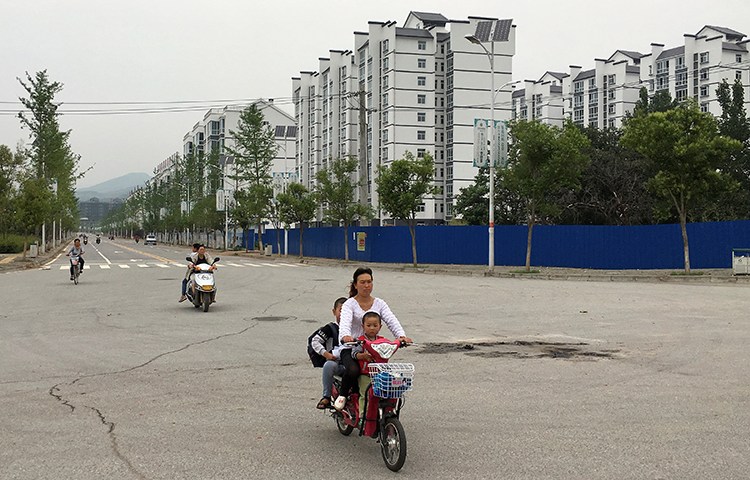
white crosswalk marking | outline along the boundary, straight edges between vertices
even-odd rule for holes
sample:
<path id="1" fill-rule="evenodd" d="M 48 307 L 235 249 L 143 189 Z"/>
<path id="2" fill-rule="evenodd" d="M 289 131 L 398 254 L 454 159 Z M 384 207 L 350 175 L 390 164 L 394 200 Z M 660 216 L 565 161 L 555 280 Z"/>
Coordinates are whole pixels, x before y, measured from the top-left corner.
<path id="1" fill-rule="evenodd" d="M 295 268 L 299 267 L 297 266 L 299 265 L 289 264 L 282 263 L 278 265 L 282 266 Z"/>
<path id="2" fill-rule="evenodd" d="M 140 263 L 136 265 L 140 268 L 149 268 L 149 265 Z"/>
<path id="3" fill-rule="evenodd" d="M 262 263 L 262 265 L 271 267 L 278 268 L 279 266 L 280 265 L 266 263 Z"/>
<path id="4" fill-rule="evenodd" d="M 131 267 L 128 265 L 124 264 L 120 264 L 119 267 L 123 269 L 128 269 Z"/>
<path id="5" fill-rule="evenodd" d="M 240 267 L 244 267 L 244 265 L 233 263 L 227 263 L 225 264 L 229 266 Z"/>
<path id="6" fill-rule="evenodd" d="M 110 269 L 110 265 L 108 265 L 102 264 L 101 266 L 100 264 L 100 269 Z"/>
<path id="7" fill-rule="evenodd" d="M 260 265 L 249 263 L 244 264 L 247 266 L 254 267 L 260 267 Z"/>
<path id="8" fill-rule="evenodd" d="M 169 266 L 164 264 L 156 263 L 158 264 L 153 264 L 157 267 L 162 268 L 169 268 Z"/>
<path id="9" fill-rule="evenodd" d="M 227 267 L 242 268 L 247 267 L 262 268 L 267 267 L 276 268 L 287 267 L 292 268 L 307 267 L 307 265 L 299 265 L 287 263 L 250 263 L 246 262 L 240 263 L 230 262 L 219 265 L 224 265 Z M 129 269 L 133 267 L 133 263 L 115 263 L 109 264 L 99 263 L 95 263 L 91 265 L 87 263 L 84 267 L 85 270 L 89 270 L 98 266 L 100 270 L 110 270 L 118 267 L 121 269 Z M 160 263 L 142 263 L 134 263 L 139 268 L 148 268 L 152 267 L 164 269 L 169 269 L 173 267 L 181 268 L 185 268 L 186 265 L 174 262 Z M 59 270 L 67 270 L 71 267 L 68 265 L 60 265 Z"/>

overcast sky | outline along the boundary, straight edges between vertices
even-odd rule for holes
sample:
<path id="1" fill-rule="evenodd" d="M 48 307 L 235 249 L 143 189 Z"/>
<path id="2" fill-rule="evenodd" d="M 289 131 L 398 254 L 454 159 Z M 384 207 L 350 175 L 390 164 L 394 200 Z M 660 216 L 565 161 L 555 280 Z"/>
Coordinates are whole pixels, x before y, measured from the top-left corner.
<path id="1" fill-rule="evenodd" d="M 450 19 L 465 19 L 469 16 L 512 18 L 517 26 L 516 55 L 513 61 L 513 79 L 537 79 L 546 70 L 566 72 L 571 64 L 593 69 L 594 58 L 606 58 L 617 49 L 648 52 L 652 42 L 665 44 L 667 48 L 683 45 L 683 33 L 695 34 L 705 24 L 725 26 L 750 35 L 750 0 L 643 0 L 617 1 L 545 0 L 502 2 L 498 0 L 379 0 L 259 1 L 251 0 L 0 0 L 0 143 L 12 147 L 29 137 L 14 114 L 21 108 L 17 98 L 25 94 L 17 78 L 46 68 L 51 79 L 65 84 L 58 98 L 69 109 L 107 109 L 109 114 L 63 116 L 60 120 L 63 129 L 71 129 L 71 148 L 82 157 L 81 168 L 93 167 L 79 186 L 88 186 L 131 172 L 151 172 L 157 164 L 182 147 L 182 137 L 203 115 L 215 100 L 274 98 L 291 113 L 291 77 L 305 70 L 317 70 L 319 57 L 326 57 L 330 49 L 353 49 L 353 31 L 368 31 L 367 21 L 396 20 L 401 26 L 411 10 L 441 13 Z M 141 108 L 145 105 L 76 105 L 75 102 L 172 102 L 171 107 L 193 106 L 197 110 L 174 113 L 111 114 L 113 110 Z"/>

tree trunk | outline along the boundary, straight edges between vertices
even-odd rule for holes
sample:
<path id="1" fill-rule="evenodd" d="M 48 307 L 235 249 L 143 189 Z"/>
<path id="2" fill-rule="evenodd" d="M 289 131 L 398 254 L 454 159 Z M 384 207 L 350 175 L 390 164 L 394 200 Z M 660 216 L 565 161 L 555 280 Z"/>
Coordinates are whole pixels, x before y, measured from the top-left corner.
<path id="1" fill-rule="evenodd" d="M 680 224 L 683 243 L 684 255 L 684 267 L 686 275 L 691 273 L 688 237 L 686 227 L 686 213 L 684 209 L 680 213 Z"/>
<path id="2" fill-rule="evenodd" d="M 348 226 L 344 226 L 344 236 L 345 256 L 345 261 L 348 261 L 349 259 L 348 237 Z"/>
<path id="3" fill-rule="evenodd" d="M 280 234 L 278 226 L 275 226 L 277 241 L 277 256 L 281 257 L 281 249 L 280 238 Z"/>
<path id="4" fill-rule="evenodd" d="M 261 253 L 263 253 L 263 243 L 261 227 L 262 226 L 260 222 L 258 224 L 258 243 Z"/>
<path id="5" fill-rule="evenodd" d="M 530 263 L 532 247 L 532 238 L 534 223 L 534 214 L 530 214 L 528 221 L 527 242 L 526 257 L 525 266 L 525 270 L 527 273 L 530 272 Z"/>
<path id="6" fill-rule="evenodd" d="M 411 242 L 413 262 L 413 265 L 416 269 L 417 265 L 417 258 L 416 239 L 416 235 L 414 221 L 415 220 L 411 219 L 408 224 L 409 226 L 409 230 L 411 238 Z"/>

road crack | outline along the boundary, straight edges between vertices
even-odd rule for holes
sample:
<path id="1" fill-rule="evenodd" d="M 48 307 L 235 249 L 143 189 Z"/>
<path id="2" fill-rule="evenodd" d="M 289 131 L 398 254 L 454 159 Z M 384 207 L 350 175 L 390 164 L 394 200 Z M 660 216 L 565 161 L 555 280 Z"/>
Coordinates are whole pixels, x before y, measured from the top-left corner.
<path id="1" fill-rule="evenodd" d="M 187 344 L 179 348 L 161 353 L 138 365 L 122 370 L 84 375 L 78 377 L 67 383 L 63 382 L 53 385 L 47 393 L 70 410 L 71 415 L 76 412 L 76 405 L 63 393 L 62 388 L 73 386 L 82 380 L 99 377 L 113 376 L 132 372 L 147 366 L 161 358 L 181 352 L 193 347 L 205 344 L 229 337 L 242 335 L 259 324 L 256 322 L 238 331 L 227 333 Z M 116 422 L 109 420 L 102 410 L 95 406 L 83 405 L 83 407 L 94 412 L 106 428 L 112 451 L 117 458 L 123 462 L 130 472 L 140 480 L 147 480 L 146 476 L 136 468 L 128 458 L 120 450 L 116 433 Z"/>

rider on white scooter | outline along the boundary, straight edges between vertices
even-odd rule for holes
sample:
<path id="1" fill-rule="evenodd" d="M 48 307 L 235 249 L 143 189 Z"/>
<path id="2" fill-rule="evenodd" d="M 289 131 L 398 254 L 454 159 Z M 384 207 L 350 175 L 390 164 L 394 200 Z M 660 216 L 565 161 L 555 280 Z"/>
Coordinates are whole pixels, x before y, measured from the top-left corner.
<path id="1" fill-rule="evenodd" d="M 209 265 L 209 271 L 215 271 L 217 267 L 214 263 L 213 259 L 206 251 L 206 246 L 201 244 L 198 249 L 197 253 L 195 257 L 194 265 L 205 264 Z M 195 283 L 193 282 L 191 286 L 193 297 L 195 294 Z M 215 298 L 213 301 L 216 302 Z"/>

